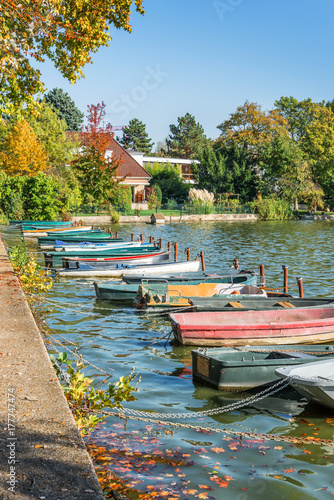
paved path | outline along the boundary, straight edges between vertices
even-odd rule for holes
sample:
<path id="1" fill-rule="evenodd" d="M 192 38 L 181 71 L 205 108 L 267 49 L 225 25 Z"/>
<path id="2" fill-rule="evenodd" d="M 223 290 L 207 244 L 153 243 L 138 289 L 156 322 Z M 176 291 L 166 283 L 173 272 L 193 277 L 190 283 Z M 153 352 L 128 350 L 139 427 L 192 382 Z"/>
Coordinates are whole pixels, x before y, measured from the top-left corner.
<path id="1" fill-rule="evenodd" d="M 89 456 L 71 413 L 51 363 L 40 334 L 18 281 L 11 268 L 3 243 L 0 238 L 0 426 L 0 499 L 7 499 L 84 500 L 102 500 L 104 497 L 100 488 Z"/>

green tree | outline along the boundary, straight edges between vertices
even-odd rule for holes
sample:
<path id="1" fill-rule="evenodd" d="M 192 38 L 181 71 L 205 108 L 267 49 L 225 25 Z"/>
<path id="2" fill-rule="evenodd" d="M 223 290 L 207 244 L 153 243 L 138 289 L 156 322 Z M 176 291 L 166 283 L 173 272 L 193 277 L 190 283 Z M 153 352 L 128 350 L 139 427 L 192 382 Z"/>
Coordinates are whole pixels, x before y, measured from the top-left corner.
<path id="1" fill-rule="evenodd" d="M 182 181 L 180 170 L 179 166 L 172 165 L 169 163 L 165 164 L 163 169 L 162 169 L 152 176 L 149 182 L 151 186 L 159 186 L 161 190 L 162 194 L 162 203 L 166 203 L 170 199 L 175 199 L 180 202 L 184 201 L 187 198 L 190 186 Z"/>
<path id="2" fill-rule="evenodd" d="M 146 126 L 143 122 L 136 118 L 132 118 L 134 119 L 130 120 L 128 126 L 124 127 L 123 133 L 123 137 L 119 139 L 117 138 L 121 145 L 126 149 L 130 149 L 136 151 L 142 152 L 146 154 L 151 154 L 153 143 L 149 137 L 146 131 Z"/>
<path id="3" fill-rule="evenodd" d="M 33 96 L 44 89 L 40 70 L 33 68 L 33 61 L 43 62 L 46 56 L 52 61 L 63 77 L 73 83 L 79 78 L 83 76 L 82 68 L 91 60 L 91 54 L 97 51 L 100 46 L 107 46 L 111 38 L 109 32 L 110 26 L 131 32 L 129 21 L 133 3 L 138 11 L 143 15 L 142 0 L 113 0 L 112 2 L 103 0 L 95 0 L 93 9 L 90 3 L 78 0 L 7 0 L 0 3 L 0 11 L 1 16 L 0 33 L 0 59 L 1 63 L 0 84 L 1 88 L 0 99 L 0 111 L 20 108 L 24 102 L 29 106 L 35 106 Z"/>
<path id="4" fill-rule="evenodd" d="M 216 197 L 225 193 L 232 193 L 239 196 L 240 202 L 247 202 L 253 200 L 258 191 L 259 177 L 254 167 L 254 163 L 252 157 L 245 148 L 239 147 L 238 145 L 224 146 L 223 147 L 218 141 L 214 148 L 208 147 L 203 150 L 199 158 L 199 164 L 194 164 L 192 168 L 199 187 L 215 194 Z"/>
<path id="5" fill-rule="evenodd" d="M 66 131 L 80 131 L 83 123 L 84 114 L 76 107 L 75 103 L 71 98 L 68 93 L 59 88 L 55 88 L 50 91 L 44 95 L 42 102 L 44 102 L 50 106 L 58 115 L 59 119 L 66 121 Z"/>
<path id="6" fill-rule="evenodd" d="M 42 172 L 33 177 L 28 177 L 23 186 L 22 193 L 25 218 L 33 220 L 55 220 L 59 216 L 60 206 L 58 199 L 59 189 L 59 185 L 56 179 Z"/>
<path id="7" fill-rule="evenodd" d="M 203 127 L 198 123 L 196 123 L 195 117 L 188 113 L 183 117 L 178 117 L 178 125 L 170 124 L 170 134 L 166 140 L 167 151 L 166 152 L 167 156 L 174 158 L 193 159 L 197 159 L 202 148 L 207 145 L 208 141 L 207 137 L 205 136 Z"/>
<path id="8" fill-rule="evenodd" d="M 38 113 L 32 113 L 27 116 L 27 120 L 40 143 L 48 155 L 48 165 L 54 169 L 62 169 L 63 165 L 70 163 L 74 157 L 75 151 L 79 144 L 72 138 L 70 138 L 66 132 L 67 127 L 65 121 L 59 118 L 58 114 L 47 104 L 43 101 Z"/>

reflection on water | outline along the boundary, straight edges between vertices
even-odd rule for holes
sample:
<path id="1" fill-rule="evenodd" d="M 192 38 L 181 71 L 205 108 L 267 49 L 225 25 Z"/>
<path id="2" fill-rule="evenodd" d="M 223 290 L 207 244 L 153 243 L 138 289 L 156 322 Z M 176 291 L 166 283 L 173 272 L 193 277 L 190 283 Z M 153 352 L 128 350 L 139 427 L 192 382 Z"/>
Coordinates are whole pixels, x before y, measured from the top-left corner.
<path id="1" fill-rule="evenodd" d="M 124 490 L 129 498 L 164 498 L 238 499 L 297 498 L 321 498 L 334 493 L 333 474 L 333 448 L 325 445 L 296 445 L 282 441 L 266 441 L 237 437 L 224 432 L 200 432 L 184 427 L 168 427 L 128 419 L 127 428 L 111 418 L 89 438 L 89 443 L 105 446 L 111 460 L 96 463 L 108 469 L 113 480 L 124 479 Z M 191 373 L 191 348 L 174 345 L 166 338 L 171 329 L 168 321 L 162 317 L 138 314 L 130 307 L 119 307 L 96 299 L 92 280 L 61 279 L 49 293 L 46 317 L 49 326 L 77 344 L 83 357 L 114 375 L 113 381 L 135 368 L 141 379 L 137 401 L 126 404 L 128 408 L 167 413 L 197 412 L 221 407 L 248 398 L 250 394 L 227 394 L 193 383 Z M 288 222 L 167 224 L 163 227 L 144 225 L 125 225 L 114 227 L 121 235 L 130 240 L 130 234 L 143 234 L 146 241 L 151 234 L 155 238 L 178 243 L 178 260 L 185 259 L 184 249 L 190 246 L 192 259 L 204 250 L 207 271 L 229 273 L 234 258 L 238 257 L 241 269 L 257 269 L 263 263 L 268 286 L 283 286 L 282 264 L 289 266 L 289 284 L 294 284 L 298 275 L 303 277 L 305 296 L 334 297 L 333 257 L 334 239 L 334 223 L 325 221 Z M 218 430 L 229 429 L 240 432 L 270 433 L 285 436 L 333 439 L 334 414 L 329 410 L 309 403 L 291 390 L 272 395 L 247 406 L 217 415 L 174 421 Z M 13 242 L 13 233 L 7 230 L 7 242 Z M 290 290 L 298 294 L 296 286 Z M 143 452 L 151 458 L 143 459 Z M 37 250 L 32 242 L 29 248 Z"/>

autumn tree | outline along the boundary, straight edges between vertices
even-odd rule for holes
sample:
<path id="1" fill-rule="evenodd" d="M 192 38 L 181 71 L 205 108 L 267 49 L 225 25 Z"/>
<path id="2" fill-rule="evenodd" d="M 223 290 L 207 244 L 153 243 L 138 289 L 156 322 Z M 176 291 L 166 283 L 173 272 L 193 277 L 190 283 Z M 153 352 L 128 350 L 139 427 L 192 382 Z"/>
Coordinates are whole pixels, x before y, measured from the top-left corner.
<path id="1" fill-rule="evenodd" d="M 150 154 L 154 143 L 150 139 L 146 130 L 146 126 L 143 122 L 136 118 L 132 118 L 134 119 L 130 120 L 128 126 L 124 127 L 123 132 L 123 137 L 119 139 L 119 142 L 124 148 L 145 153 L 146 154 Z"/>
<path id="2" fill-rule="evenodd" d="M 74 102 L 71 98 L 68 93 L 59 88 L 54 88 L 43 96 L 42 102 L 44 102 L 50 106 L 57 114 L 60 119 L 66 121 L 66 131 L 80 131 L 83 123 L 84 114 L 78 109 Z"/>
<path id="3" fill-rule="evenodd" d="M 0 84 L 1 88 L 0 101 L 0 111 L 18 109 L 25 102 L 29 107 L 34 105 L 33 98 L 35 94 L 44 90 L 44 86 L 41 80 L 41 71 L 33 68 L 33 61 L 42 62 L 47 58 L 51 60 L 64 78 L 73 83 L 79 78 L 83 76 L 82 68 L 91 60 L 91 54 L 97 51 L 100 46 L 107 46 L 110 40 L 109 27 L 121 28 L 131 33 L 131 27 L 129 23 L 132 5 L 134 4 L 137 11 L 143 15 L 142 0 L 115 0 L 111 1 L 95 0 L 93 9 L 91 2 L 83 2 L 79 0 L 3 0 L 0 5 L 1 22 L 0 27 Z"/>
<path id="4" fill-rule="evenodd" d="M 32 176 L 48 168 L 48 156 L 45 150 L 38 140 L 31 126 L 23 118 L 15 121 L 8 135 L 1 146 L 0 157 L 0 165 L 6 173 L 12 176 L 25 175 Z"/>
<path id="5" fill-rule="evenodd" d="M 221 131 L 218 141 L 223 146 L 229 146 L 237 144 L 242 147 L 250 149 L 256 155 L 257 147 L 265 142 L 270 142 L 273 133 L 279 131 L 283 134 L 288 134 L 287 129 L 287 123 L 283 116 L 276 109 L 268 111 L 263 111 L 260 105 L 246 101 L 243 105 L 239 106 L 235 112 L 231 114 L 228 120 L 226 120 L 216 127 Z"/>
<path id="6" fill-rule="evenodd" d="M 326 197 L 334 201 L 333 193 L 334 189 L 334 114 L 330 105 L 325 106 L 324 102 L 318 103 L 314 103 L 311 99 L 307 99 L 300 101 L 292 97 L 283 97 L 274 103 L 282 115 L 287 120 L 289 128 L 290 136 L 296 143 L 303 153 L 305 159 L 309 166 L 308 171 L 312 176 L 318 200 L 320 191 L 318 185 L 322 188 Z"/>
<path id="7" fill-rule="evenodd" d="M 106 115 L 104 102 L 100 104 L 88 106 L 88 111 L 87 118 L 88 124 L 79 135 L 81 144 L 81 150 L 78 154 L 78 156 L 73 162 L 75 169 L 82 184 L 83 190 L 87 194 L 92 196 L 97 203 L 105 203 L 110 198 L 121 179 L 116 179 L 118 169 L 123 161 L 122 158 L 116 158 L 112 155 L 106 155 L 113 137 L 112 127 L 110 123 L 103 125 L 103 120 Z"/>
<path id="8" fill-rule="evenodd" d="M 178 125 L 170 124 L 170 133 L 166 141 L 167 150 L 166 151 L 167 156 L 174 158 L 193 159 L 197 159 L 198 156 L 202 148 L 209 142 L 204 133 L 204 129 L 200 124 L 196 122 L 195 117 L 188 113 L 183 117 L 178 117 Z"/>

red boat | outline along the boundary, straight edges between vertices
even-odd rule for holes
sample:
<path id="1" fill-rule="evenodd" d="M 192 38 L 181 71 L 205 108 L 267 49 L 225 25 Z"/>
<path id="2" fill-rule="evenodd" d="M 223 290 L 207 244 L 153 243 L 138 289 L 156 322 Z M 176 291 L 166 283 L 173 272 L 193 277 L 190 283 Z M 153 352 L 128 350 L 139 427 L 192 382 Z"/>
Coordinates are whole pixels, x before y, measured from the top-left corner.
<path id="1" fill-rule="evenodd" d="M 181 313 L 171 314 L 170 318 L 174 335 L 177 341 L 183 345 L 210 346 L 234 346 L 284 344 L 301 344 L 324 343 L 334 341 L 334 307 L 311 308 L 297 308 L 293 309 L 244 311 L 240 312 L 230 311 Z"/>

